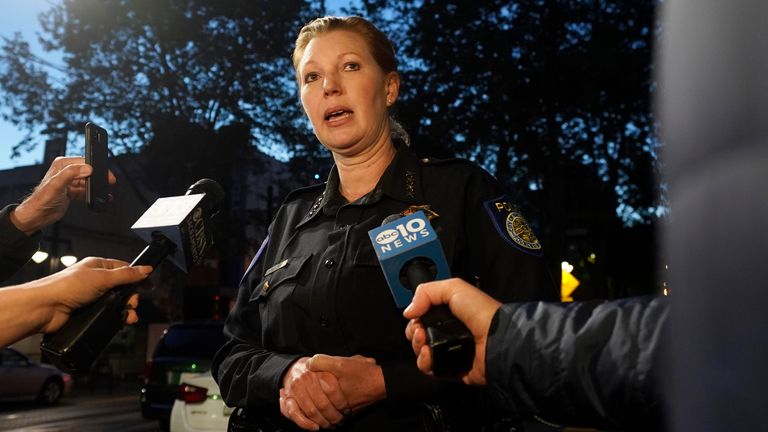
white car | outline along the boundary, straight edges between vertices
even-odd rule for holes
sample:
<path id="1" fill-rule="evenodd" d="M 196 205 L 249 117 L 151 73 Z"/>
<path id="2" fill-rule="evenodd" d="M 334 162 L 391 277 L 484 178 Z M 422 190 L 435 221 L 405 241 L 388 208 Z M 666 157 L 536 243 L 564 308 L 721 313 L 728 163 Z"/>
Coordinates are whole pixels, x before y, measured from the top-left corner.
<path id="1" fill-rule="evenodd" d="M 179 391 L 172 408 L 170 420 L 170 432 L 177 432 L 217 431 L 222 432 L 227 431 L 228 421 L 233 409 L 226 406 L 220 395 L 220 391 L 210 372 L 203 373 L 181 373 Z"/>

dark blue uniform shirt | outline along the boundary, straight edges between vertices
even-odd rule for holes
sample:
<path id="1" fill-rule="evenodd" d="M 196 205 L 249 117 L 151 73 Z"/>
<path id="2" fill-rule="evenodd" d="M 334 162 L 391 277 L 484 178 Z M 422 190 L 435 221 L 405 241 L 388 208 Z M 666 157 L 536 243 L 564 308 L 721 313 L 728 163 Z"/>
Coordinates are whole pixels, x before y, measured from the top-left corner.
<path id="1" fill-rule="evenodd" d="M 419 372 L 404 330 L 407 323 L 391 296 L 367 231 L 380 226 L 384 218 L 393 214 L 405 214 L 417 207 L 428 209 L 453 275 L 474 283 L 501 301 L 556 300 L 558 293 L 547 274 L 539 242 L 490 174 L 473 164 L 459 160 L 418 159 L 408 148 L 401 147 L 373 191 L 350 204 L 339 193 L 338 174 L 334 166 L 327 183 L 300 189 L 289 194 L 270 227 L 268 239 L 243 280 L 236 303 L 224 327 L 228 341 L 214 360 L 213 371 L 227 405 L 278 413 L 278 395 L 284 373 L 295 359 L 319 353 L 341 356 L 361 355 L 375 358 L 383 371 L 388 401 L 375 405 L 345 422 L 344 430 L 413 430 L 421 402 L 447 396 L 450 388 L 460 394 L 472 393 L 468 388 L 439 382 Z"/>

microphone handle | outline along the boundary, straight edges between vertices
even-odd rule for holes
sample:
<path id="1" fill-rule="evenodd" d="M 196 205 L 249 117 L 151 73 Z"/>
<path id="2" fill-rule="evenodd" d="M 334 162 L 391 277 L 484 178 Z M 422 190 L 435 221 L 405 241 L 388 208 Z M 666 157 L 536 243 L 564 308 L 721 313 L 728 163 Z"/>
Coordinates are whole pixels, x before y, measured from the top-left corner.
<path id="1" fill-rule="evenodd" d="M 445 378 L 455 378 L 469 371 L 472 367 L 475 351 L 474 338 L 466 326 L 453 315 L 447 305 L 438 305 L 430 308 L 420 319 L 426 330 L 427 342 L 431 349 L 432 355 L 432 370 L 435 376 Z M 415 291 L 416 287 L 421 283 L 429 282 L 435 280 L 435 273 L 424 260 L 416 259 L 404 270 L 410 288 Z"/>
<path id="2" fill-rule="evenodd" d="M 125 306 L 129 299 L 136 291 L 140 283 L 134 283 L 113 288 L 93 303 L 73 311 L 69 319 L 58 331 L 44 336 L 41 345 L 41 349 L 55 366 L 63 371 L 75 374 L 89 371 L 93 363 L 117 332 L 123 328 L 125 317 Z M 152 242 L 132 261 L 131 266 L 150 265 L 156 268 L 164 258 L 176 249 L 176 245 L 160 232 L 154 232 Z"/>

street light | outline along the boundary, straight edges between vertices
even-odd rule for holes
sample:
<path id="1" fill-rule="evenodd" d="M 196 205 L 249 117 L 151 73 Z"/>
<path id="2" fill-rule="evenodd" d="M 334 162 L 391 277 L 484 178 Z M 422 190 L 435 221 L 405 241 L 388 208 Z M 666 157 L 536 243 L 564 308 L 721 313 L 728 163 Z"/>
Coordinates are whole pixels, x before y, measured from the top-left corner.
<path id="1" fill-rule="evenodd" d="M 74 264 L 78 261 L 78 258 L 71 254 L 66 254 L 60 258 L 60 262 L 66 267 L 68 267 Z"/>
<path id="2" fill-rule="evenodd" d="M 76 263 L 78 259 L 72 252 L 71 240 L 59 240 L 57 236 L 55 237 L 46 237 L 45 240 L 50 241 L 51 251 L 50 253 L 42 250 L 38 250 L 33 254 L 32 259 L 36 264 L 41 264 L 47 260 L 49 261 L 49 273 L 52 274 L 59 270 L 59 263 L 65 267 L 69 267 Z M 65 245 L 64 252 L 60 257 L 59 255 L 61 249 L 58 245 L 63 243 Z"/>
<path id="3" fill-rule="evenodd" d="M 561 261 L 561 302 L 571 302 L 574 300 L 572 296 L 575 289 L 580 285 L 580 281 L 571 274 L 575 266 L 566 261 Z"/>
<path id="4" fill-rule="evenodd" d="M 46 252 L 39 250 L 33 254 L 32 259 L 35 263 L 40 264 L 46 260 L 48 258 L 49 254 Z"/>

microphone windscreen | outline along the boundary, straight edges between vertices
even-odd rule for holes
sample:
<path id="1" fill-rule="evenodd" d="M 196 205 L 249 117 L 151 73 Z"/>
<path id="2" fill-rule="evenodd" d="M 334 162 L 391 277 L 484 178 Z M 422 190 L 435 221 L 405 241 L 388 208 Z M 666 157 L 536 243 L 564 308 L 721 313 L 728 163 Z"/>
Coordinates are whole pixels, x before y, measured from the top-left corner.
<path id="1" fill-rule="evenodd" d="M 402 217 L 402 215 L 395 213 L 397 214 L 392 214 L 384 218 L 384 219 L 381 224 L 382 226 L 394 221 Z"/>
<path id="2" fill-rule="evenodd" d="M 369 231 L 369 236 L 397 307 L 404 308 L 409 304 L 413 296 L 412 284 L 429 280 L 450 278 L 450 271 L 439 240 L 436 234 L 424 212 L 420 210 L 403 217 L 398 214 L 391 215 L 386 217 L 382 226 Z M 415 271 L 423 267 L 428 269 L 434 266 L 434 271 L 427 280 L 422 277 L 402 271 L 410 269 Z M 414 266 L 405 264 L 413 262 L 430 262 L 427 266 L 420 265 Z"/>
<path id="3" fill-rule="evenodd" d="M 222 187 L 214 180 L 206 178 L 203 178 L 191 185 L 188 189 L 185 195 L 198 194 L 205 194 L 214 213 L 219 210 L 224 200 L 225 193 Z"/>
<path id="4" fill-rule="evenodd" d="M 201 259 L 206 250 L 213 244 L 212 226 L 214 217 L 219 210 L 224 199 L 224 191 L 216 181 L 209 179 L 201 179 L 189 187 L 186 195 L 160 198 L 156 200 L 134 224 L 132 228 L 137 235 L 151 242 L 155 232 L 160 232 L 177 246 L 176 250 L 167 258 L 185 272 Z"/>

